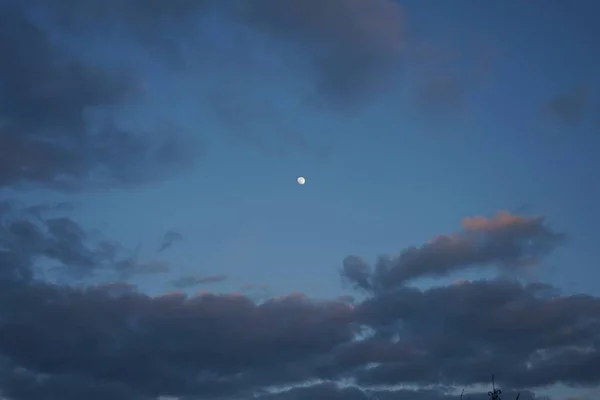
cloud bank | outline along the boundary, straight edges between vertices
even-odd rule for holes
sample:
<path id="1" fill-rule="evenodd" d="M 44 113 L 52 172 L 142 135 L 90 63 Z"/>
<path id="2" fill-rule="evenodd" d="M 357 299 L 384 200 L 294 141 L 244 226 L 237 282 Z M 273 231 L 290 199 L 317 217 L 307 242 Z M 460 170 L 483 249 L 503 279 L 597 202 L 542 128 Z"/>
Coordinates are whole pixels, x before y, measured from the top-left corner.
<path id="1" fill-rule="evenodd" d="M 358 256 L 349 256 L 343 261 L 342 274 L 357 287 L 370 291 L 382 291 L 396 288 L 414 279 L 425 277 L 442 277 L 454 272 L 476 267 L 489 266 L 502 271 L 512 272 L 538 263 L 541 258 L 556 248 L 565 239 L 565 235 L 554 231 L 547 225 L 543 217 L 531 218 L 512 214 L 506 211 L 501 211 L 491 218 L 477 217 L 463 219 L 463 231 L 447 235 L 439 235 L 420 247 L 409 247 L 395 257 L 381 257 L 373 268 Z"/>
<path id="2" fill-rule="evenodd" d="M 100 67 L 84 61 L 57 45 L 50 32 L 33 23 L 24 3 L 3 2 L 0 14 L 0 51 L 3 55 L 0 70 L 0 188 L 35 184 L 54 189 L 75 190 L 90 186 L 91 181 L 97 185 L 119 185 L 148 180 L 155 176 L 189 164 L 190 156 L 176 131 L 162 132 L 133 132 L 120 127 L 109 117 L 96 121 L 89 115 L 95 111 L 116 107 L 134 98 L 139 89 L 139 83 L 128 71 Z"/>
<path id="3" fill-rule="evenodd" d="M 562 295 L 560 289 L 543 283 L 525 283 L 503 278 L 443 284 L 424 290 L 406 284 L 418 276 L 438 276 L 462 268 L 485 268 L 492 263 L 501 268 L 519 268 L 524 260 L 537 259 L 559 244 L 561 235 L 551 230 L 542 218 L 529 218 L 502 212 L 491 218 L 465 218 L 461 232 L 402 253 L 386 270 L 388 284 L 382 284 L 384 276 L 344 264 L 344 275 L 355 278 L 357 286 L 371 289 L 368 296 L 352 304 L 342 300 L 317 300 L 298 293 L 257 302 L 244 295 L 201 293 L 191 296 L 176 292 L 154 297 L 144 294 L 128 282 L 74 287 L 36 278 L 47 257 L 75 276 L 103 267 L 119 270 L 121 263 L 112 262 L 110 246 L 91 247 L 83 243 L 84 231 L 73 221 L 57 218 L 42 219 L 42 225 L 30 214 L 19 212 L 20 219 L 4 218 L 0 237 L 2 252 L 0 267 L 0 352 L 2 359 L 0 382 L 5 397 L 17 399 L 62 398 L 89 396 L 152 399 L 163 396 L 222 399 L 253 397 L 266 399 L 331 398 L 444 399 L 455 395 L 456 389 L 473 387 L 475 399 L 478 385 L 488 384 L 493 371 L 502 385 L 522 392 L 522 398 L 536 399 L 535 390 L 559 383 L 575 387 L 600 385 L 600 353 L 597 340 L 600 334 L 600 299 L 587 295 Z M 193 278 L 195 283 L 225 278 Z M 16 206 L 4 206 L 14 214 Z"/>

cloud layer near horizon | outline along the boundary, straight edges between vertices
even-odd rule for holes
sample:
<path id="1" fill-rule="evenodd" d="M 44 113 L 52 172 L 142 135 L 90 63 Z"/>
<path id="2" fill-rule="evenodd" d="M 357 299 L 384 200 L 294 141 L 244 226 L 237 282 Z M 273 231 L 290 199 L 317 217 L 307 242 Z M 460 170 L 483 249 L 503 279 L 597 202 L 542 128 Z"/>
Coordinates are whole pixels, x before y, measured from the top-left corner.
<path id="1" fill-rule="evenodd" d="M 186 398 L 247 398 L 255 394 L 264 399 L 297 399 L 310 394 L 322 398 L 361 398 L 376 393 L 379 398 L 400 399 L 408 398 L 443 399 L 452 394 L 447 389 L 488 383 L 492 371 L 503 385 L 524 392 L 523 398 L 536 398 L 530 391 L 558 383 L 576 386 L 600 385 L 599 367 L 600 299 L 592 296 L 564 296 L 559 289 L 542 283 L 523 284 L 514 280 L 498 278 L 419 289 L 405 284 L 406 278 L 353 304 L 340 300 L 316 300 L 297 293 L 258 303 L 241 294 L 215 294 L 204 292 L 191 296 L 176 292 L 152 298 L 126 282 L 78 287 L 70 287 L 34 278 L 44 266 L 43 257 L 52 257 L 65 271 L 95 273 L 111 263 L 81 243 L 85 233 L 66 219 L 42 218 L 43 227 L 30 222 L 32 215 L 6 204 L 1 234 L 0 354 L 4 357 L 0 382 L 6 397 L 31 400 L 43 392 L 47 398 L 72 398 L 100 393 L 109 397 L 149 399 L 164 395 Z M 480 217 L 463 220 L 465 231 L 484 231 L 492 236 L 481 242 L 494 248 L 494 258 L 448 257 L 447 245 L 438 256 L 428 255 L 424 260 L 435 260 L 436 270 L 425 262 L 412 264 L 410 278 L 465 268 L 485 268 L 489 262 L 510 260 L 511 269 L 519 265 L 520 256 L 543 255 L 537 250 L 530 254 L 514 244 L 515 237 L 528 241 L 560 237 L 539 218 L 528 218 L 503 212 L 490 219 Z M 334 383 L 351 380 L 358 387 L 345 389 Z M 264 390 L 274 387 L 288 388 L 276 395 Z M 464 239 L 464 234 L 454 234 L 455 244 Z M 316 382 L 310 387 L 293 387 L 308 382 Z M 389 389 L 403 386 L 417 389 Z"/>

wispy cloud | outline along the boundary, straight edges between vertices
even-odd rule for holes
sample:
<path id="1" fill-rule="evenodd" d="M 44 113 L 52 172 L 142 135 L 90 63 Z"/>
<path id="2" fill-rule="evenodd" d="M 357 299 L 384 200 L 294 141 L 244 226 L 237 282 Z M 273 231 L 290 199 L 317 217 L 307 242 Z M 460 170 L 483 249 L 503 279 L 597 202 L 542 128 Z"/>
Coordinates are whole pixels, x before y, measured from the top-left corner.
<path id="1" fill-rule="evenodd" d="M 208 276 L 185 276 L 177 279 L 172 282 L 173 286 L 182 289 L 196 286 L 204 284 L 218 283 L 227 280 L 229 276 L 223 275 L 212 275 Z"/>

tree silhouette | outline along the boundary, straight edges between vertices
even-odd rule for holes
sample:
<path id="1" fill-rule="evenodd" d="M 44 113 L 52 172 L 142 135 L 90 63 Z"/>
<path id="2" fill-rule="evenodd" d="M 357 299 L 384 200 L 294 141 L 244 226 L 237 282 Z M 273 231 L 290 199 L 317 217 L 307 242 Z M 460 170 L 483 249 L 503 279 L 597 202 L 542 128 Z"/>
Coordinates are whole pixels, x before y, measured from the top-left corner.
<path id="1" fill-rule="evenodd" d="M 490 400 L 502 400 L 501 397 L 501 390 L 495 388 L 495 378 L 493 374 L 492 376 L 492 391 L 488 392 L 488 396 L 490 396 Z M 520 395 L 520 393 L 518 393 L 516 399 L 517 400 L 519 399 Z M 462 395 L 461 393 L 461 397 L 462 399 Z"/>

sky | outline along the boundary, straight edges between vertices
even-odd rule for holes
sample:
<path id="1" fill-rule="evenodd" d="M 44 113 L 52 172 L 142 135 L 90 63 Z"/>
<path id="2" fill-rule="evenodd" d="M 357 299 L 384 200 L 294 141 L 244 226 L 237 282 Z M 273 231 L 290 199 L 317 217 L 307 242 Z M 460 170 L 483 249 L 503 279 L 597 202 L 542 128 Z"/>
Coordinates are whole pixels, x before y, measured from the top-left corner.
<path id="1" fill-rule="evenodd" d="M 490 398 L 492 373 L 504 399 L 537 400 L 592 400 L 600 394 L 600 300 L 598 260 L 600 186 L 594 184 L 600 165 L 600 79 L 599 3 L 589 0 L 422 1 L 370 0 L 0 0 L 0 399 L 232 400 L 245 399 L 433 400 Z"/>

